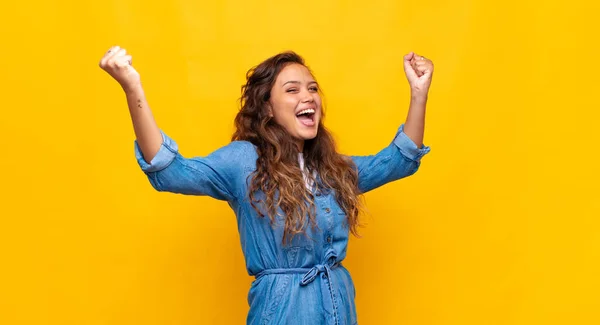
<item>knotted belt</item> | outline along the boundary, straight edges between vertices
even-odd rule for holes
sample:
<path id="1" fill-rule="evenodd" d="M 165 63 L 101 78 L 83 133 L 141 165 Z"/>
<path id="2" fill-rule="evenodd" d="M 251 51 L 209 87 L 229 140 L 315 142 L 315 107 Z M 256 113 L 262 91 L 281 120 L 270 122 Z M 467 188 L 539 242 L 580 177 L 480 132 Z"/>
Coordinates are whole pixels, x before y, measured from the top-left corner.
<path id="1" fill-rule="evenodd" d="M 321 289 L 325 310 L 332 315 L 335 321 L 334 324 L 338 324 L 337 306 L 335 296 L 336 293 L 335 286 L 332 280 L 331 275 L 331 271 L 342 264 L 335 262 L 335 256 L 331 256 L 328 260 L 329 262 L 322 264 L 318 264 L 310 268 L 286 268 L 266 269 L 260 272 L 256 276 L 256 280 L 266 275 L 277 274 L 303 274 L 300 284 L 301 286 L 305 286 L 314 281 L 319 274 L 324 273 L 328 281 L 321 281 Z"/>

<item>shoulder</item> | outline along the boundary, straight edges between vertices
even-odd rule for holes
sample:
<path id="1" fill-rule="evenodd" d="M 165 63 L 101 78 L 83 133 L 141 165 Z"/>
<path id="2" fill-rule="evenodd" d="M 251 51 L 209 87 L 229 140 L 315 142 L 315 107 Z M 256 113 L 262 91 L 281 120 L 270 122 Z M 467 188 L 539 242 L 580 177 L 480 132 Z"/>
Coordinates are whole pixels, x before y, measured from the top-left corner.
<path id="1" fill-rule="evenodd" d="M 255 145 L 248 141 L 242 140 L 237 140 L 229 143 L 229 144 L 222 148 L 226 150 L 232 157 L 256 159 L 257 155 L 257 151 Z"/>
<path id="2" fill-rule="evenodd" d="M 258 157 L 255 145 L 248 141 L 236 140 L 238 141 L 233 141 L 213 152 L 211 155 L 222 164 L 228 166 L 237 168 L 241 167 L 247 169 L 255 165 L 257 157 Z"/>

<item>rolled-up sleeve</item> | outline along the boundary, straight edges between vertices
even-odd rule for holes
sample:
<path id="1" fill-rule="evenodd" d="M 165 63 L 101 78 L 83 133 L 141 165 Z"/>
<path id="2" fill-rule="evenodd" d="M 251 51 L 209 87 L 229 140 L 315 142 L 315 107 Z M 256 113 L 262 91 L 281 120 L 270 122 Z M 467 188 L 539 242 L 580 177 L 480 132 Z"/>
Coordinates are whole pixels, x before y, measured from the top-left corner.
<path id="1" fill-rule="evenodd" d="M 404 124 L 402 124 L 398 130 L 394 139 L 393 142 L 403 155 L 407 158 L 413 161 L 418 161 L 425 155 L 430 152 L 430 147 L 423 145 L 419 148 L 409 136 L 404 133 Z"/>
<path id="2" fill-rule="evenodd" d="M 191 195 L 206 195 L 220 200 L 231 201 L 239 198 L 245 184 L 243 175 L 245 167 L 255 149 L 253 145 L 246 141 L 235 141 L 218 149 L 206 156 L 201 156 L 190 158 L 183 157 L 179 152 L 177 143 L 161 130 L 163 141 L 158 152 L 152 160 L 148 163 L 144 158 L 137 142 L 134 140 L 135 157 L 140 167 L 147 177 L 153 187 L 158 191 L 168 192 Z"/>
<path id="3" fill-rule="evenodd" d="M 419 148 L 404 132 L 404 124 L 402 124 L 397 131 L 393 141 L 385 148 L 374 155 L 364 156 L 350 156 L 357 167 L 359 187 L 361 192 L 365 193 L 386 184 L 414 174 L 420 166 L 421 158 L 430 152 L 430 147 L 423 145 Z"/>
<path id="4" fill-rule="evenodd" d="M 178 153 L 178 146 L 176 142 L 168 136 L 160 129 L 163 141 L 161 146 L 158 152 L 149 164 L 144 158 L 140 147 L 137 141 L 138 140 L 134 141 L 135 156 L 139 165 L 144 172 L 155 172 L 161 170 L 165 168 L 174 160 Z"/>

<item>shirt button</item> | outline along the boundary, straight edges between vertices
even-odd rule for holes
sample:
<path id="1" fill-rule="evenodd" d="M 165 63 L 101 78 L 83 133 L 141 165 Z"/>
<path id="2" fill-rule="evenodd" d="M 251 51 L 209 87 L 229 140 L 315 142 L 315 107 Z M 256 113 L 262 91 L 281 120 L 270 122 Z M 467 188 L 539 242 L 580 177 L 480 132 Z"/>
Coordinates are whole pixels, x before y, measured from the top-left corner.
<path id="1" fill-rule="evenodd" d="M 332 242 L 332 240 L 331 236 L 328 236 L 327 238 L 327 242 L 330 243 Z"/>
<path id="2" fill-rule="evenodd" d="M 316 196 L 321 196 L 321 191 L 317 191 L 316 194 Z"/>
<path id="3" fill-rule="evenodd" d="M 325 211 L 326 213 L 330 213 L 331 209 L 330 211 L 330 208 L 326 208 Z"/>

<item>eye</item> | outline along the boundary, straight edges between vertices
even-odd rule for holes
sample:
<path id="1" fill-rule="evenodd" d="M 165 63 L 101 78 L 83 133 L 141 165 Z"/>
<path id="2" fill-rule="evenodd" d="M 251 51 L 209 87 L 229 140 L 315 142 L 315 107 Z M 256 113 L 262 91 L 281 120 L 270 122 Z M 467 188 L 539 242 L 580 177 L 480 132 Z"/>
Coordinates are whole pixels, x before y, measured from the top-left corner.
<path id="1" fill-rule="evenodd" d="M 298 90 L 295 88 L 290 88 L 285 91 L 287 92 L 289 93 L 290 92 L 295 92 Z"/>
<path id="2" fill-rule="evenodd" d="M 317 92 L 318 91 L 318 87 L 314 86 L 309 88 L 312 92 L 313 91 Z"/>

